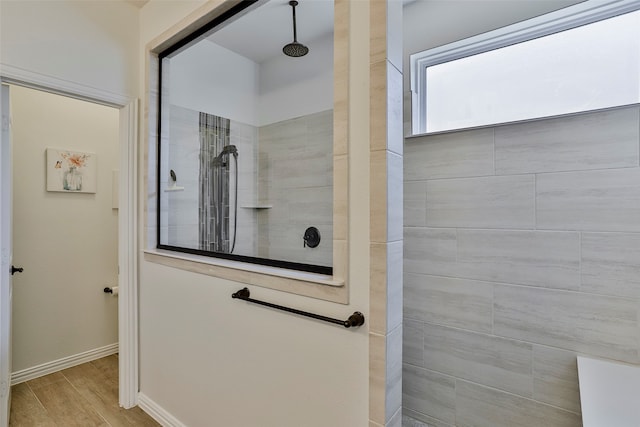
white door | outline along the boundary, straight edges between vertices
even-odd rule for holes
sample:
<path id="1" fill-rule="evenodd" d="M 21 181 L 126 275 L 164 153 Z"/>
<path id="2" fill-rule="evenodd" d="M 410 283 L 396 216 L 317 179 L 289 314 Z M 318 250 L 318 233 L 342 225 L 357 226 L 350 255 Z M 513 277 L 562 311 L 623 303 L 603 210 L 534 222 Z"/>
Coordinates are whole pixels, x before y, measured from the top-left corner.
<path id="1" fill-rule="evenodd" d="M 1 256 L 0 269 L 0 427 L 8 426 L 10 403 L 11 350 L 12 286 L 10 269 L 12 268 L 12 251 L 11 226 L 12 200 L 11 191 L 12 187 L 11 180 L 11 151 L 10 128 L 9 95 L 9 89 L 8 85 L 1 85 L 1 92 L 0 112 L 1 120 L 0 151 L 0 252 Z"/>

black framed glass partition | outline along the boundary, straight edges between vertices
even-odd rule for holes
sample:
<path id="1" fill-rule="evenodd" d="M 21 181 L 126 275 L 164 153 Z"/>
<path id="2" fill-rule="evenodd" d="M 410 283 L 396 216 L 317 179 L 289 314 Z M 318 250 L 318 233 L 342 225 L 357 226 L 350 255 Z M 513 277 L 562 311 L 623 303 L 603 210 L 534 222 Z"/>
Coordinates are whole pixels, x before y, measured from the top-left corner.
<path id="1" fill-rule="evenodd" d="M 333 273 L 333 1 L 294 2 L 272 1 L 245 1 L 160 53 L 157 159 L 158 165 L 157 248 L 328 275 Z"/>

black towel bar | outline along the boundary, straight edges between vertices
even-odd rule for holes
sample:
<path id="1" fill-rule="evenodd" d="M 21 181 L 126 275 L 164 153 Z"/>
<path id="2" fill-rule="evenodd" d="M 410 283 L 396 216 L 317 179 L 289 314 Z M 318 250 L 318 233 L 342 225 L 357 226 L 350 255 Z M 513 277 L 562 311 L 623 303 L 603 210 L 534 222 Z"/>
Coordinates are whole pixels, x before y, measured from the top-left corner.
<path id="1" fill-rule="evenodd" d="M 355 312 L 346 320 L 341 320 L 303 311 L 287 307 L 250 298 L 250 290 L 246 287 L 232 294 L 232 298 L 238 299 L 291 313 L 327 322 L 344 326 L 346 328 L 362 326 L 365 321 L 364 315 L 360 312 Z"/>

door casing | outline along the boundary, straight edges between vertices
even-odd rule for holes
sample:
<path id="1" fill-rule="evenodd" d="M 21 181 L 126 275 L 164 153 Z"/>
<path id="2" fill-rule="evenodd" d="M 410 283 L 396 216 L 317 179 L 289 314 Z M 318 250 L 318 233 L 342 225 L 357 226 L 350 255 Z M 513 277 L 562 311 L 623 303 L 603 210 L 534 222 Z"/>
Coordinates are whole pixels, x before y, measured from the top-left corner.
<path id="1" fill-rule="evenodd" d="M 0 257 L 0 399 L 0 427 L 8 425 L 11 400 L 11 351 L 10 347 L 11 337 L 12 281 L 10 271 L 12 263 L 12 232 L 11 217 L 12 213 L 11 204 L 12 190 L 11 157 L 11 148 L 10 135 L 9 86 L 0 85 L 1 92 L 0 101 L 1 105 L 0 110 L 1 125 L 0 142 L 0 245 L 1 252 Z"/>
<path id="2" fill-rule="evenodd" d="M 138 99 L 113 93 L 8 66 L 3 65 L 0 71 L 0 82 L 22 86 L 118 108 L 120 129 L 119 136 L 120 151 L 119 170 L 120 181 L 119 185 L 118 256 L 118 275 L 119 297 L 118 301 L 119 363 L 119 404 L 126 409 L 137 405 L 139 387 L 138 346 L 138 264 L 137 256 L 138 234 L 138 219 L 137 215 L 138 189 L 137 173 L 138 169 Z M 0 418 L 0 427 L 4 427 Z"/>

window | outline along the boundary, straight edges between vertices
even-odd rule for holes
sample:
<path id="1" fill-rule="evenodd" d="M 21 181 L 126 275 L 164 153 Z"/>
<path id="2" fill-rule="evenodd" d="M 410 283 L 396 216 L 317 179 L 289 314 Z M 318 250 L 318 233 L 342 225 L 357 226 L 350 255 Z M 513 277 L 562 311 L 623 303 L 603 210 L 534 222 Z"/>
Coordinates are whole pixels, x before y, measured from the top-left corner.
<path id="1" fill-rule="evenodd" d="M 411 59 L 413 110 L 412 125 L 413 133 L 436 132 L 538 118 L 631 104 L 640 102 L 640 2 L 634 0 L 603 3 L 588 2 L 455 43 L 412 55 Z"/>
<path id="2" fill-rule="evenodd" d="M 334 111 L 333 84 L 333 1 L 300 3 L 297 13 L 297 31 L 309 50 L 300 56 L 301 44 L 295 43 L 296 52 L 291 52 L 292 10 L 288 5 L 274 1 L 241 2 L 223 16 L 159 52 L 159 101 L 157 179 L 157 249 L 166 250 L 329 276 L 333 276 L 333 123 Z"/>

